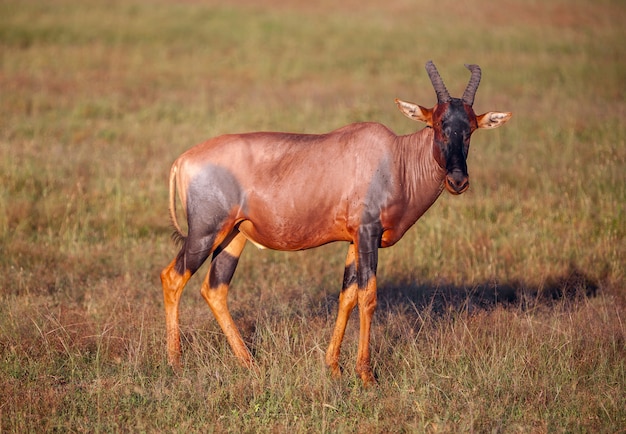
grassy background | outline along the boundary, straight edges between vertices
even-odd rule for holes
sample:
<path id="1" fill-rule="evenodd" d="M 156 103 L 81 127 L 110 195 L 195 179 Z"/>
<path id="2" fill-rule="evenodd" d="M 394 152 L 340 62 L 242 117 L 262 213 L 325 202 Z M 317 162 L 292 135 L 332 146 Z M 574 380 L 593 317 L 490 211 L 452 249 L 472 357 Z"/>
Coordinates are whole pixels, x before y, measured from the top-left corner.
<path id="1" fill-rule="evenodd" d="M 626 422 L 626 345 L 624 268 L 626 264 L 626 61 L 626 6 L 616 0 L 486 1 L 376 1 L 316 2 L 272 0 L 265 2 L 2 0 L 0 12 L 0 432 L 56 431 L 416 432 L 623 432 Z M 170 163 L 189 146 L 219 133 L 264 130 L 324 132 L 354 121 L 377 120 L 403 134 L 422 127 L 403 118 L 393 105 L 395 96 L 430 106 L 436 98 L 422 65 L 433 58 L 453 96 L 461 94 L 469 76 L 462 63 L 479 63 L 484 70 L 474 109 L 514 111 L 514 119 L 502 129 L 475 134 L 469 161 L 472 189 L 460 198 L 444 195 L 396 247 L 381 252 L 379 271 L 380 301 L 372 336 L 373 364 L 381 386 L 363 391 L 354 374 L 358 321 L 350 321 L 343 350 L 344 379 L 333 381 L 323 367 L 323 355 L 333 326 L 346 246 L 339 244 L 297 254 L 246 249 L 233 283 L 231 309 L 258 361 L 255 371 L 240 369 L 199 293 L 200 276 L 191 280 L 181 305 L 185 371 L 177 377 L 166 367 L 164 318 L 158 273 L 177 251 L 169 240 L 166 181 Z"/>

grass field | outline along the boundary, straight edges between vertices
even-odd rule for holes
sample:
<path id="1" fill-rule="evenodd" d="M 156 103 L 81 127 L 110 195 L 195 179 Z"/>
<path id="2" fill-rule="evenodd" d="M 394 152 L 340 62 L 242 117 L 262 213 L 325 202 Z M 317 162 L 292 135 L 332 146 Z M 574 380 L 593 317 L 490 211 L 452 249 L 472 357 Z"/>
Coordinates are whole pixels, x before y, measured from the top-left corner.
<path id="1" fill-rule="evenodd" d="M 619 0 L 388 1 L 151 1 L 1 0 L 0 11 L 0 432 L 626 432 L 626 26 L 626 6 Z M 252 371 L 239 367 L 198 289 L 207 266 L 189 283 L 180 306 L 185 370 L 177 376 L 166 366 L 164 317 L 159 272 L 175 255 L 167 209 L 167 176 L 171 162 L 191 145 L 221 133 L 266 130 L 322 133 L 355 121 L 376 120 L 403 134 L 419 129 L 395 109 L 395 97 L 431 106 L 437 99 L 422 65 L 433 58 L 452 94 L 459 96 L 470 77 L 462 63 L 479 63 L 484 73 L 475 104 L 476 111 L 512 111 L 515 117 L 499 130 L 475 133 L 469 160 L 472 188 L 459 198 L 444 194 L 397 246 L 380 252 L 379 304 L 372 333 L 372 356 L 379 387 L 365 390 L 354 373 L 359 322 L 352 316 L 342 351 L 343 379 L 332 380 L 323 361 L 336 313 L 346 247 L 340 243 L 294 254 L 246 248 L 229 294 L 231 310 L 258 362 Z"/>

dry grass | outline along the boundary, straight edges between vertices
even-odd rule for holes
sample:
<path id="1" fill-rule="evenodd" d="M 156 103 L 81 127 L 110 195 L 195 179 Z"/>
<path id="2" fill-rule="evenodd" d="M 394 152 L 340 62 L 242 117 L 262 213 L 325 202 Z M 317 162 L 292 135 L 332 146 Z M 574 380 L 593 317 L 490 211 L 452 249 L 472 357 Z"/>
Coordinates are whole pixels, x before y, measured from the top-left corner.
<path id="1" fill-rule="evenodd" d="M 626 252 L 626 133 L 622 120 L 626 114 L 625 7 L 617 1 L 568 1 L 487 3 L 416 3 L 392 0 L 381 10 L 378 2 L 223 2 L 42 2 L 30 0 L 0 3 L 0 431 L 13 432 L 52 431 L 297 432 L 621 432 L 626 424 L 626 344 L 624 275 Z M 422 64 L 433 58 L 452 92 L 458 94 L 468 80 L 462 62 L 480 63 L 485 73 L 476 101 L 477 111 L 512 110 L 516 117 L 499 131 L 476 133 L 469 161 L 472 189 L 460 198 L 444 196 L 396 247 L 380 252 L 379 303 L 372 339 L 373 360 L 380 384 L 376 390 L 363 390 L 353 371 L 358 330 L 355 317 L 349 324 L 342 356 L 345 378 L 334 382 L 324 370 L 323 357 L 334 320 L 346 246 L 333 245 L 302 253 L 263 252 L 247 247 L 235 278 L 229 303 L 256 358 L 255 370 L 240 369 L 199 293 L 199 276 L 191 280 L 181 305 L 185 370 L 177 377 L 165 365 L 163 309 L 158 274 L 176 252 L 169 240 L 165 181 L 171 161 L 192 144 L 219 133 L 262 129 L 321 132 L 358 120 L 378 120 L 403 133 L 415 129 L 392 106 L 395 96 L 429 106 L 435 99 Z"/>

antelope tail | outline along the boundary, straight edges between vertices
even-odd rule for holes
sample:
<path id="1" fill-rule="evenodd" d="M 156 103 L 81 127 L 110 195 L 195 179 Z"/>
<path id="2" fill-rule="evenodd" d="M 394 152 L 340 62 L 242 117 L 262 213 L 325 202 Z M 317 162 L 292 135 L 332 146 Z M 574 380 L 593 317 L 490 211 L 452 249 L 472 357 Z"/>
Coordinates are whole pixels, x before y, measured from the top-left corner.
<path id="1" fill-rule="evenodd" d="M 172 240 L 177 244 L 181 244 L 186 240 L 186 236 L 183 232 L 178 222 L 176 212 L 176 191 L 177 193 L 176 184 L 177 173 L 178 167 L 176 163 L 172 167 L 170 171 L 169 184 L 169 205 L 170 219 L 174 230 L 172 234 Z"/>

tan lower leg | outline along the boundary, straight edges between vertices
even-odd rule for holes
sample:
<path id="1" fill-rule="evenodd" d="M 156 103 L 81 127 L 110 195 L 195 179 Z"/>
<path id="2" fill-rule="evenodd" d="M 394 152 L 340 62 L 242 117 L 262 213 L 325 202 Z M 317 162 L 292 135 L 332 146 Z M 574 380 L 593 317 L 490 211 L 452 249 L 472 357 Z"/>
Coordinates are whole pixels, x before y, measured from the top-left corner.
<path id="1" fill-rule="evenodd" d="M 339 365 L 339 360 L 340 350 L 348 320 L 357 300 L 357 286 L 355 283 L 342 291 L 339 298 L 338 314 L 333 333 L 329 346 L 326 353 L 326 364 L 331 370 L 333 376 L 337 377 L 341 375 L 341 371 Z"/>
<path id="2" fill-rule="evenodd" d="M 223 281 L 212 282 L 215 287 L 211 287 L 211 282 L 210 278 L 212 270 L 210 270 L 203 283 L 201 292 L 203 297 L 211 309 L 217 321 L 224 333 L 234 353 L 243 365 L 248 367 L 252 365 L 252 358 L 231 316 L 228 308 L 227 299 L 230 279 L 236 266 L 236 262 L 240 256 L 246 243 L 246 238 L 240 233 L 235 233 L 230 239 L 224 247 L 221 255 L 227 255 L 230 261 L 236 261 L 230 263 L 232 270 L 223 277 Z M 216 263 L 211 263 L 212 268 Z M 226 257 L 222 256 L 222 260 Z M 224 265 L 224 261 L 220 264 Z"/>
<path id="3" fill-rule="evenodd" d="M 368 385 L 375 382 L 370 362 L 370 337 L 372 317 L 376 307 L 377 302 L 376 297 L 376 278 L 372 277 L 368 283 L 366 288 L 358 291 L 359 316 L 360 320 L 360 332 L 356 368 L 357 373 L 361 376 L 364 384 Z"/>
<path id="4" fill-rule="evenodd" d="M 161 272 L 161 277 L 163 292 L 166 318 L 167 348 L 168 361 L 169 365 L 176 369 L 180 369 L 181 364 L 180 360 L 181 356 L 181 351 L 179 325 L 179 303 L 184 287 L 192 274 L 188 271 L 181 276 L 174 268 L 176 261 L 175 259 Z"/>
<path id="5" fill-rule="evenodd" d="M 345 264 L 344 281 L 344 285 L 349 285 L 343 287 L 339 297 L 338 314 L 334 329 L 328 349 L 327 349 L 325 361 L 327 366 L 331 369 L 331 372 L 334 377 L 338 377 L 342 374 L 339 365 L 339 360 L 340 350 L 348 320 L 353 309 L 357 302 L 357 287 L 356 282 L 350 282 L 356 269 L 356 249 L 354 244 L 350 244 L 347 255 Z"/>
<path id="6" fill-rule="evenodd" d="M 202 292 L 203 297 L 211 309 L 217 321 L 225 335 L 235 355 L 243 365 L 248 367 L 252 365 L 252 358 L 232 318 L 228 309 L 227 302 L 228 285 L 222 284 L 215 288 L 209 288 L 208 279 L 203 283 Z"/>

